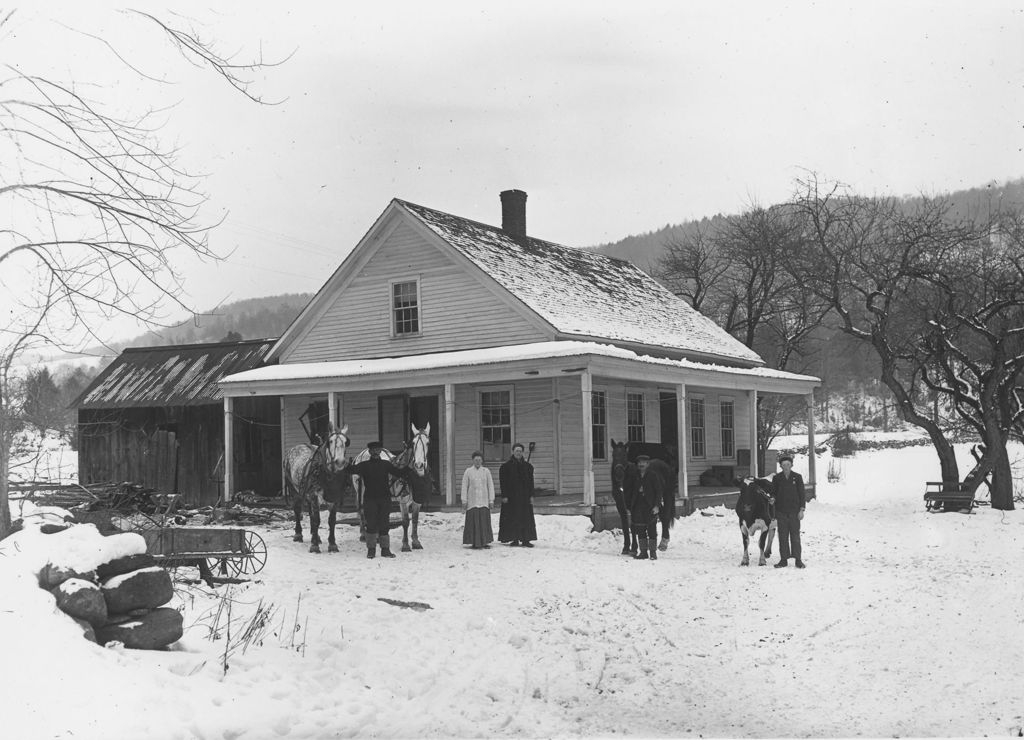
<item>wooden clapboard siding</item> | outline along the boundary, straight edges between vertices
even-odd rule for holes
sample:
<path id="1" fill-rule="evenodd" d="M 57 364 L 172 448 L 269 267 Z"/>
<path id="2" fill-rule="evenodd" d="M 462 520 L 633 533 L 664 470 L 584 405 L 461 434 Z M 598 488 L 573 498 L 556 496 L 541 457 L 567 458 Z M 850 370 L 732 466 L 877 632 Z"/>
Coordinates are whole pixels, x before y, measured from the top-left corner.
<path id="1" fill-rule="evenodd" d="M 561 430 L 560 443 L 561 485 L 560 494 L 583 495 L 583 439 L 581 393 L 581 381 L 579 376 L 558 378 L 558 396 L 560 403 L 560 420 Z"/>
<path id="2" fill-rule="evenodd" d="M 689 411 L 689 399 L 687 403 L 687 439 L 688 481 L 691 486 L 699 485 L 700 474 L 714 466 L 729 466 L 737 469 L 737 455 L 726 458 L 722 457 L 720 400 L 730 398 L 734 401 L 734 449 L 746 448 L 751 450 L 751 455 L 756 454 L 756 443 L 750 439 L 750 412 L 747 392 L 694 386 L 687 386 L 687 399 L 698 396 L 703 397 L 705 402 L 705 428 L 706 456 L 702 458 L 693 458 L 689 441 L 690 416 Z"/>
<path id="3" fill-rule="evenodd" d="M 552 426 L 552 386 L 550 379 L 522 381 L 515 384 L 515 398 L 513 440 L 524 444 L 528 451 L 530 442 L 536 443 L 530 461 L 534 468 L 535 487 L 548 490 L 556 490 L 556 482 L 554 476 L 554 430 Z"/>
<path id="4" fill-rule="evenodd" d="M 458 496 L 463 472 L 472 463 L 471 454 L 482 446 L 480 430 L 479 392 L 488 389 L 511 387 L 513 402 L 512 420 L 513 442 L 520 441 L 527 447 L 531 441 L 537 443 L 530 462 L 534 465 L 535 487 L 550 490 L 558 490 L 555 475 L 555 445 L 552 421 L 552 383 L 548 379 L 537 379 L 507 385 L 475 384 L 462 384 L 455 387 L 456 417 L 455 432 L 456 490 Z M 484 465 L 491 470 L 495 480 L 496 491 L 500 496 L 499 467 L 505 460 L 486 460 Z"/>
<path id="5" fill-rule="evenodd" d="M 284 416 L 281 420 L 282 436 L 282 444 L 284 451 L 301 444 L 308 444 L 309 440 L 300 422 L 300 418 L 310 404 L 316 401 L 326 401 L 326 395 L 305 395 L 301 396 L 284 396 Z"/>
<path id="6" fill-rule="evenodd" d="M 407 224 L 402 224 L 387 239 L 352 280 L 347 283 L 320 319 L 291 348 L 282 361 L 289 363 L 398 356 L 551 340 L 555 335 L 541 332 L 486 287 L 481 276 L 475 275 L 419 235 Z M 421 334 L 414 337 L 391 338 L 391 301 L 389 280 L 419 278 Z"/>

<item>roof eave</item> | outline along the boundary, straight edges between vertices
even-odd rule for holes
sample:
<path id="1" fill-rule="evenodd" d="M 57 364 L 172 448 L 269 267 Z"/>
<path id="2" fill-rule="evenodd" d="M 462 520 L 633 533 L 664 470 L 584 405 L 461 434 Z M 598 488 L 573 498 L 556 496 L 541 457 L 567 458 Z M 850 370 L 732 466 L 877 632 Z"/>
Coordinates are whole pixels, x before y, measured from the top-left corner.
<path id="1" fill-rule="evenodd" d="M 584 341 L 590 341 L 618 346 L 643 354 L 656 356 L 661 355 L 669 355 L 671 359 L 689 359 L 700 362 L 713 362 L 717 364 L 733 365 L 745 368 L 754 368 L 767 366 L 763 360 L 755 361 L 728 355 L 704 352 L 663 345 L 629 341 L 597 336 L 561 332 L 555 337 L 561 340 Z"/>

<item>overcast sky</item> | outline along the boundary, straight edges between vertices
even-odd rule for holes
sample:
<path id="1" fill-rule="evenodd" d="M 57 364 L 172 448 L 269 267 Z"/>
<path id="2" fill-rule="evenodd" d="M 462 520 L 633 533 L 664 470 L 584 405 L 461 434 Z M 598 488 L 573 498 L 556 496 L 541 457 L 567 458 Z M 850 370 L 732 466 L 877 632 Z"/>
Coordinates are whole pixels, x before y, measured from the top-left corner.
<path id="1" fill-rule="evenodd" d="M 166 95 L 180 103 L 168 113 L 164 135 L 184 146 L 184 164 L 207 175 L 208 221 L 224 217 L 211 242 L 230 257 L 221 265 L 183 263 L 187 288 L 197 308 L 253 296 L 317 290 L 394 196 L 488 223 L 500 223 L 499 190 L 527 190 L 530 235 L 573 246 L 590 246 L 689 219 L 782 200 L 805 169 L 845 182 L 866 193 L 933 193 L 1024 176 L 1024 3 L 1016 2 L 679 2 L 413 3 L 239 3 L 213 10 L 197 5 L 184 11 L 224 50 L 290 60 L 258 78 L 254 91 L 283 104 L 257 107 L 212 78 L 179 65 L 172 51 L 121 13 L 89 7 L 20 11 L 4 57 L 22 66 L 98 84 L 93 96 L 127 106 L 149 104 L 125 77 L 113 81 L 99 63 L 112 55 L 92 38 L 53 30 L 53 21 L 106 38 L 145 72 L 168 79 Z"/>

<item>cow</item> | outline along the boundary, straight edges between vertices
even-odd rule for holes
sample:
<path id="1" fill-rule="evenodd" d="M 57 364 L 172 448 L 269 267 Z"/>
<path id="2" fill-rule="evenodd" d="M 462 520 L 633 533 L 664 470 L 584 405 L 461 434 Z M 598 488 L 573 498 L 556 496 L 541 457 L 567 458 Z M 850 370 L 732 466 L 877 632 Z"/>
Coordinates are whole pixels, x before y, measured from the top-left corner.
<path id="1" fill-rule="evenodd" d="M 741 479 L 735 479 L 734 483 L 740 490 L 735 509 L 738 517 L 743 544 L 743 555 L 740 566 L 749 566 L 750 560 L 748 550 L 750 536 L 760 532 L 759 545 L 760 555 L 758 565 L 763 566 L 767 564 L 767 558 L 771 556 L 771 548 L 777 528 L 774 513 L 774 491 L 770 479 L 748 477 Z"/>

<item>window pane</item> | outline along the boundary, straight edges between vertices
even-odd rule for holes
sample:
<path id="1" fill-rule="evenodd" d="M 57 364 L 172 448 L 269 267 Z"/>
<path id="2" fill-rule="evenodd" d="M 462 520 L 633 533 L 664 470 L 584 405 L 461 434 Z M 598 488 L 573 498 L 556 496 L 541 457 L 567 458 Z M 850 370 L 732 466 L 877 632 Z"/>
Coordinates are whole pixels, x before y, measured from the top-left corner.
<path id="1" fill-rule="evenodd" d="M 607 417 L 606 410 L 607 402 L 606 391 L 596 391 L 591 392 L 592 420 L 592 450 L 593 460 L 606 460 L 606 448 L 607 444 L 606 421 Z"/>
<path id="2" fill-rule="evenodd" d="M 415 281 L 396 283 L 392 286 L 393 294 L 392 301 L 393 307 L 395 334 L 417 333 L 419 331 L 417 286 Z"/>
<path id="3" fill-rule="evenodd" d="M 705 427 L 704 400 L 697 398 L 691 398 L 689 403 L 690 417 L 691 455 L 694 457 L 705 457 Z"/>
<path id="4" fill-rule="evenodd" d="M 728 401 L 722 401 L 720 405 L 721 413 L 721 431 L 722 453 L 722 457 L 733 457 L 735 453 L 734 442 L 734 402 L 730 400 Z"/>
<path id="5" fill-rule="evenodd" d="M 644 398 L 643 394 L 635 393 L 626 393 L 626 400 L 627 428 L 627 441 L 632 442 L 645 442 L 645 421 Z"/>

